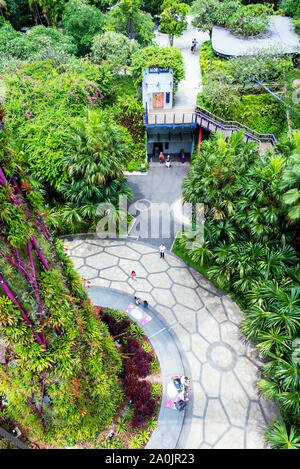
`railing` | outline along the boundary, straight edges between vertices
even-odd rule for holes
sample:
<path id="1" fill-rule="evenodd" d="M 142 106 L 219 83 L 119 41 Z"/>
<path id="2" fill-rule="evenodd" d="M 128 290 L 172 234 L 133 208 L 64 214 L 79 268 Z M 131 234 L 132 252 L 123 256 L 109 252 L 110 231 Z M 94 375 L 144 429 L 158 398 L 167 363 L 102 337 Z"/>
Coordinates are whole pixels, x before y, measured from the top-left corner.
<path id="1" fill-rule="evenodd" d="M 196 127 L 196 115 L 193 109 L 190 110 L 188 109 L 180 111 L 180 110 L 171 109 L 169 110 L 149 112 L 146 110 L 144 117 L 144 126 L 161 126 L 159 125 L 167 126 L 165 125 L 174 126 L 191 126 Z"/>
<path id="2" fill-rule="evenodd" d="M 230 120 L 226 121 L 220 118 L 208 111 L 204 109 L 199 106 L 196 107 L 197 122 L 201 127 L 204 119 L 208 124 L 207 128 L 211 124 L 215 126 L 215 130 L 220 129 L 220 130 L 232 132 L 240 130 L 244 130 L 245 135 L 247 140 L 253 140 L 259 142 L 268 142 L 275 146 L 277 140 L 274 134 L 262 134 L 255 131 L 251 129 L 236 121 L 232 121 Z M 207 130 L 214 130 L 209 128 Z M 198 121 L 200 117 L 200 122 Z"/>
<path id="3" fill-rule="evenodd" d="M 1 427 L 0 428 L 0 436 L 6 439 L 16 446 L 20 449 L 30 449 L 30 448 L 20 441 L 10 433 Z"/>
<path id="4" fill-rule="evenodd" d="M 144 116 L 144 126 L 164 126 L 168 125 L 175 126 L 187 126 L 194 127 L 199 126 L 205 128 L 210 131 L 215 131 L 219 130 L 232 133 L 239 130 L 243 130 L 245 135 L 246 141 L 250 140 L 262 143 L 268 143 L 275 145 L 277 141 L 275 135 L 271 134 L 263 134 L 251 129 L 236 121 L 224 120 L 215 115 L 198 105 L 195 110 L 184 109 L 184 110 L 175 109 L 156 111 L 156 110 L 149 112 L 146 108 L 146 112 Z"/>

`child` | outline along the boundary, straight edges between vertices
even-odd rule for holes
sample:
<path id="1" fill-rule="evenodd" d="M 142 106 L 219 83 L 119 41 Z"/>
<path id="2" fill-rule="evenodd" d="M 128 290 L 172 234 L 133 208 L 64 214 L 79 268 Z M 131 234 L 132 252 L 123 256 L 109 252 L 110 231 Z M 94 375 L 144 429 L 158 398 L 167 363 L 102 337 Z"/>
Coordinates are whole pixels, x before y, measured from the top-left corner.
<path id="1" fill-rule="evenodd" d="M 138 305 L 142 303 L 142 300 L 139 298 L 135 296 L 134 298 L 136 305 Z"/>

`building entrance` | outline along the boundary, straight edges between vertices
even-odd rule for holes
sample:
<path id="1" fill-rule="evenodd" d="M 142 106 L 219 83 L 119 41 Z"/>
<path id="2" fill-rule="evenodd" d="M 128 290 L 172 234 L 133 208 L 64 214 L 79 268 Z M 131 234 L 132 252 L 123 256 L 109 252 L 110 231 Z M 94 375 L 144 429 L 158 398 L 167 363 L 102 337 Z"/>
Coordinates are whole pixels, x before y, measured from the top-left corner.
<path id="1" fill-rule="evenodd" d="M 164 106 L 164 93 L 162 92 L 155 92 L 157 93 L 153 93 L 153 108 L 163 108 Z"/>
<path id="2" fill-rule="evenodd" d="M 159 157 L 160 152 L 163 152 L 163 143 L 159 142 L 155 142 L 153 145 L 153 154 L 154 158 L 158 160 L 158 155 Z"/>

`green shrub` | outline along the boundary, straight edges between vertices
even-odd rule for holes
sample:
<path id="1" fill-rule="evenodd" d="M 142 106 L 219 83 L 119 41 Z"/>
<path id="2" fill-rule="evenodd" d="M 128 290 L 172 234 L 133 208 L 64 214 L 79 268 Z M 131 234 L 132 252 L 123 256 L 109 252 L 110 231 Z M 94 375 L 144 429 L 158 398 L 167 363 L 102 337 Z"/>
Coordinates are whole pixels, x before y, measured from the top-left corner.
<path id="1" fill-rule="evenodd" d="M 140 84 L 143 79 L 143 74 L 147 67 L 156 66 L 173 69 L 174 83 L 177 84 L 185 77 L 184 62 L 180 50 L 174 47 L 160 47 L 157 45 L 151 45 L 133 54 L 132 61 L 132 76 L 136 84 Z"/>
<path id="2" fill-rule="evenodd" d="M 8 130 L 14 135 L 15 144 L 22 152 L 32 172 L 41 180 L 56 187 L 67 178 L 62 162 L 66 149 L 65 143 L 70 125 L 75 117 L 84 116 L 88 108 L 96 109 L 105 100 L 104 96 L 110 93 L 112 86 L 112 76 L 107 68 L 80 62 L 67 66 L 55 68 L 48 62 L 37 62 L 30 64 L 26 64 L 23 70 L 11 76 L 5 75 L 4 77 L 7 88 L 6 113 Z M 93 99 L 93 95 L 99 97 Z"/>
<path id="3" fill-rule="evenodd" d="M 143 159 L 138 159 L 140 160 L 133 160 L 128 163 L 126 170 L 130 172 L 139 171 L 143 172 L 147 171 L 148 167 L 148 163 Z M 142 165 L 145 165 L 145 167 L 142 167 Z"/>
<path id="4" fill-rule="evenodd" d="M 70 56 L 76 53 L 77 48 L 72 37 L 64 34 L 56 29 L 48 28 L 44 26 L 37 26 L 30 29 L 26 34 L 15 31 L 9 24 L 7 24 L 0 29 L 0 40 L 1 44 L 0 55 L 1 60 L 6 57 L 24 60 L 34 61 L 42 58 L 61 57 L 61 61 L 63 62 L 70 58 Z"/>
<path id="5" fill-rule="evenodd" d="M 207 75 L 214 70 L 218 71 L 227 69 L 228 61 L 229 60 L 218 57 L 214 52 L 212 48 L 211 41 L 205 41 L 201 46 L 199 57 L 202 74 L 205 83 L 208 79 Z"/>
<path id="6" fill-rule="evenodd" d="M 249 95 L 243 96 L 243 100 L 237 105 L 230 117 L 232 120 L 236 120 L 246 126 L 261 133 L 271 133 L 276 135 L 277 137 L 287 131 L 287 125 L 285 109 L 283 105 L 275 100 L 272 96 L 265 94 L 261 95 Z"/>

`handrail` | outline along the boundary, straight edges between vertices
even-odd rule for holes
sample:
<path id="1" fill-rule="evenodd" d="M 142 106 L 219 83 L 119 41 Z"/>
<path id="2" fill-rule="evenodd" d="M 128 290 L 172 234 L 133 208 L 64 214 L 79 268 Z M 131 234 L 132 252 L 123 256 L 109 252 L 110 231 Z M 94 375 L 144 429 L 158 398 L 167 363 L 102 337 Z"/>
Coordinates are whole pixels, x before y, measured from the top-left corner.
<path id="1" fill-rule="evenodd" d="M 265 142 L 274 145 L 278 142 L 274 134 L 266 134 L 260 133 L 236 121 L 228 120 L 224 120 L 205 109 L 197 105 L 195 111 L 190 112 L 192 117 L 190 123 L 201 126 L 203 120 L 207 121 L 207 126 L 208 128 L 210 123 L 220 130 L 232 132 L 240 130 L 244 131 L 246 138 L 261 143 Z M 174 124 L 185 125 L 185 112 L 182 113 L 182 117 L 180 122 L 176 122 L 174 109 L 170 109 L 164 114 L 159 115 L 163 116 L 163 120 L 160 124 L 166 125 L 166 114 L 171 115 L 173 114 L 173 119 L 167 124 Z M 154 114 L 154 123 L 150 124 L 149 119 L 149 112 L 146 106 L 146 112 L 143 120 L 145 125 L 156 125 L 158 124 L 157 114 Z M 188 122 L 186 122 L 187 126 Z"/>
<path id="2" fill-rule="evenodd" d="M 0 427 L 0 435 L 1 437 L 6 439 L 16 446 L 20 449 L 30 449 L 29 447 L 25 445 L 22 441 L 20 441 L 10 433 L 5 430 L 4 428 Z"/>
<path id="3" fill-rule="evenodd" d="M 251 129 L 236 121 L 229 120 L 227 121 L 220 118 L 209 111 L 197 105 L 196 110 L 196 115 L 201 117 L 205 119 L 209 122 L 220 128 L 225 131 L 245 130 L 246 136 L 254 140 L 261 142 L 269 142 L 274 145 L 277 141 L 277 140 L 274 134 L 263 134 Z"/>

